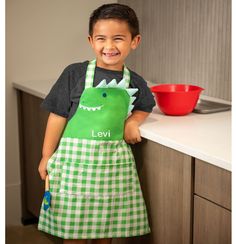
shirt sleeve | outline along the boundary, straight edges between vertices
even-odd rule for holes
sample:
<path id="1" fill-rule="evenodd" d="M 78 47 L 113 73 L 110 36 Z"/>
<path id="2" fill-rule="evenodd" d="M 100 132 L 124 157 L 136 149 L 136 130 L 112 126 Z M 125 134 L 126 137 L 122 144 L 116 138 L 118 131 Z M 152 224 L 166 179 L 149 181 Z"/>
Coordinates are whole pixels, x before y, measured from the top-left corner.
<path id="1" fill-rule="evenodd" d="M 71 105 L 70 96 L 70 84 L 71 76 L 69 70 L 69 65 L 68 67 L 64 69 L 64 70 L 56 82 L 51 89 L 49 93 L 44 100 L 40 106 L 48 111 L 56 114 L 66 118 L 68 117 Z"/>
<path id="2" fill-rule="evenodd" d="M 151 112 L 152 112 L 154 106 L 156 105 L 154 97 L 152 94 L 150 89 L 147 85 L 146 81 L 141 77 L 136 77 L 133 79 L 135 79 L 133 83 L 135 87 L 139 89 L 137 93 L 136 95 L 135 93 L 136 99 L 134 102 L 134 107 L 132 111 L 138 110 L 150 113 Z"/>

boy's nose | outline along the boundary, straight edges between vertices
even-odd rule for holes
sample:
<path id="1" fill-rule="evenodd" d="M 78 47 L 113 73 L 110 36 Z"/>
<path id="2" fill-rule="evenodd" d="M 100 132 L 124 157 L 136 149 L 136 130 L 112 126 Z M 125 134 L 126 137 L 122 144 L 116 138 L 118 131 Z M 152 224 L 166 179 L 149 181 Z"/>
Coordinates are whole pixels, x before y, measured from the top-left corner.
<path id="1" fill-rule="evenodd" d="M 106 49 L 110 49 L 114 47 L 114 44 L 112 40 L 107 40 L 104 47 Z"/>

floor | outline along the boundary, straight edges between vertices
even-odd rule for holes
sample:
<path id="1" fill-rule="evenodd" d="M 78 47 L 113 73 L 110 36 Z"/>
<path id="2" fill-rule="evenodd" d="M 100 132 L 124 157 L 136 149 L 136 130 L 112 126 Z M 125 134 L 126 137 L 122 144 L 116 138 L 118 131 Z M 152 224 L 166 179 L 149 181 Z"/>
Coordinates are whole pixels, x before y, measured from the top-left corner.
<path id="1" fill-rule="evenodd" d="M 61 244 L 64 242 L 59 238 L 48 235 L 47 234 L 37 230 L 37 225 L 28 225 L 24 226 L 7 226 L 6 229 L 6 244 Z"/>

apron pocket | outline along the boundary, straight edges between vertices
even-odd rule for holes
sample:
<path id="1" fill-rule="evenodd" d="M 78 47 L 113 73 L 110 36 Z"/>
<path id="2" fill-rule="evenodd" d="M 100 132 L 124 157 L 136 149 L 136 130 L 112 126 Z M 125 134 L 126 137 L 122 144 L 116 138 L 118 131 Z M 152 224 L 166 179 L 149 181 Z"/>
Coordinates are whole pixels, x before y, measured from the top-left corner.
<path id="1" fill-rule="evenodd" d="M 50 176 L 54 175 L 55 173 L 58 174 L 60 173 L 62 162 L 61 152 L 57 149 L 52 155 L 48 161 L 47 166 L 47 168 L 46 168 L 49 175 Z"/>
<path id="2" fill-rule="evenodd" d="M 128 164 L 107 165 L 68 163 L 64 163 L 62 167 L 61 182 L 60 192 L 65 194 L 82 196 L 100 198 L 118 196 L 126 194 L 130 192 L 134 189 L 135 185 L 133 179 L 135 173 L 133 164 L 127 163 Z"/>
<path id="3" fill-rule="evenodd" d="M 46 168 L 49 175 L 51 175 L 53 170 L 54 168 L 55 170 L 55 164 L 56 154 L 54 153 L 50 158 L 47 163 L 47 167 Z"/>
<path id="4" fill-rule="evenodd" d="M 47 170 L 49 177 L 49 189 L 51 193 L 58 193 L 60 189 L 61 174 L 61 170 L 62 162 L 58 161 L 57 158 L 56 153 L 54 153 L 50 159 L 48 161 L 47 166 Z"/>

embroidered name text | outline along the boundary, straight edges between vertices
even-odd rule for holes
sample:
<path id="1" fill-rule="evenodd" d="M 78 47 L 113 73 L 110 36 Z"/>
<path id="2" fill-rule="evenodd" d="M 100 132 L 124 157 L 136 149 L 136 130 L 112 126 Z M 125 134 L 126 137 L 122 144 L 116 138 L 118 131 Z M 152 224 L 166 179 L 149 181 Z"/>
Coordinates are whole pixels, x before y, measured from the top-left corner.
<path id="1" fill-rule="evenodd" d="M 111 137 L 111 133 L 110 130 L 106 131 L 101 131 L 95 132 L 93 129 L 91 132 L 92 137 L 96 138 L 97 137 Z"/>

